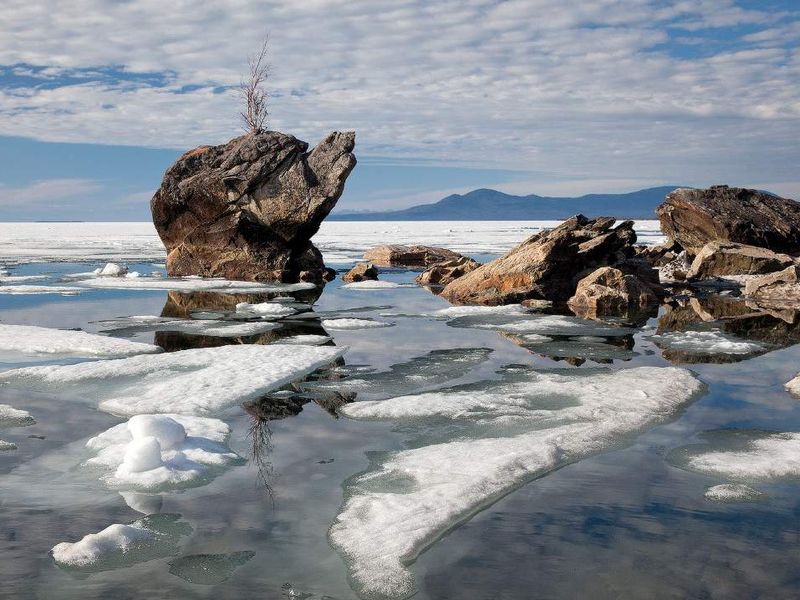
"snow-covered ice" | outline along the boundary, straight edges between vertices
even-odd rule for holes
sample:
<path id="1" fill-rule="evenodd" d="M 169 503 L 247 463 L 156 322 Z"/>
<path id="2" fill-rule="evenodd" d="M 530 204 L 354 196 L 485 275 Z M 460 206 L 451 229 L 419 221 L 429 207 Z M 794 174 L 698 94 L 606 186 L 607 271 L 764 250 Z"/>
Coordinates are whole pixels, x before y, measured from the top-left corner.
<path id="1" fill-rule="evenodd" d="M 488 306 L 453 306 L 435 311 L 434 315 L 444 317 L 452 318 L 477 315 L 498 314 L 506 315 L 511 314 L 524 314 L 529 312 L 526 308 L 518 304 L 508 304 L 510 305 Z"/>
<path id="2" fill-rule="evenodd" d="M 161 352 L 161 348 L 153 345 L 79 331 L 55 329 L 35 326 L 0 324 L 0 353 L 17 353 L 25 355 L 36 355 L 82 357 L 114 358 Z"/>
<path id="3" fill-rule="evenodd" d="M 390 281 L 378 280 L 366 280 L 362 281 L 354 282 L 341 285 L 342 289 L 355 290 L 381 290 L 416 287 L 416 285 L 410 284 L 403 284 Z"/>
<path id="4" fill-rule="evenodd" d="M 685 331 L 673 331 L 650 337 L 660 346 L 672 350 L 695 354 L 712 355 L 726 354 L 731 355 L 745 355 L 760 352 L 766 349 L 760 344 L 732 338 L 717 330 L 704 331 L 689 330 Z"/>
<path id="5" fill-rule="evenodd" d="M 35 420 L 29 412 L 24 410 L 14 408 L 8 405 L 0 404 L 0 428 L 27 426 L 35 424 Z"/>
<path id="6" fill-rule="evenodd" d="M 174 331 L 191 334 L 218 337 L 234 337 L 255 335 L 279 328 L 278 324 L 268 321 L 232 321 L 213 319 L 182 319 L 141 315 L 97 322 L 103 329 L 103 331 L 119 333 L 145 331 Z"/>
<path id="7" fill-rule="evenodd" d="M 21 285 L 0 285 L 0 294 L 17 295 L 46 295 L 50 294 L 67 295 L 76 295 L 84 291 L 82 287 L 70 286 Z"/>
<path id="8" fill-rule="evenodd" d="M 86 446 L 98 454 L 85 462 L 87 466 L 100 468 L 103 472 L 101 478 L 109 487 L 149 491 L 161 491 L 182 487 L 190 487 L 203 484 L 226 467 L 241 464 L 242 459 L 225 445 L 231 430 L 225 423 L 217 419 L 174 414 L 160 415 L 136 415 L 127 422 L 117 425 L 89 440 Z"/>
<path id="9" fill-rule="evenodd" d="M 511 334 L 520 334 L 524 335 L 535 334 L 549 336 L 576 336 L 617 337 L 633 334 L 635 330 L 625 327 L 614 327 L 594 321 L 568 316 L 530 313 L 526 314 L 518 314 L 512 311 L 507 314 L 500 312 L 479 312 L 453 318 L 446 323 L 450 326 L 460 328 L 470 328 L 495 330 Z"/>
<path id="10" fill-rule="evenodd" d="M 247 315 L 257 316 L 263 318 L 279 318 L 291 315 L 297 312 L 293 308 L 282 303 L 276 302 L 250 303 L 243 302 L 237 304 L 235 308 L 236 313 Z"/>
<path id="11" fill-rule="evenodd" d="M 390 327 L 395 324 L 389 322 L 376 320 L 355 318 L 335 318 L 333 319 L 324 319 L 320 322 L 325 329 L 336 330 L 345 330 L 372 329 Z"/>
<path id="12" fill-rule="evenodd" d="M 193 532 L 191 526 L 174 514 L 161 514 L 147 516 L 130 524 L 113 524 L 98 532 L 85 535 L 81 540 L 74 542 L 62 542 L 53 547 L 51 553 L 56 563 L 62 567 L 87 572 L 94 572 L 127 567 L 138 563 L 177 554 L 182 538 Z"/>
<path id="13" fill-rule="evenodd" d="M 128 271 L 127 267 L 114 263 L 107 263 L 104 267 L 96 269 L 94 272 L 97 275 L 101 277 L 120 277 L 126 275 Z"/>
<path id="14" fill-rule="evenodd" d="M 676 368 L 641 367 L 622 371 L 570 375 L 511 369 L 504 380 L 429 393 L 346 405 L 339 410 L 346 416 L 363 419 L 393 419 L 402 424 L 404 433 L 419 423 L 420 437 L 412 442 L 410 449 L 374 455 L 369 470 L 348 480 L 343 504 L 330 531 L 330 540 L 348 562 L 352 582 L 362 597 L 408 597 L 415 585 L 408 566 L 422 550 L 451 528 L 528 480 L 585 457 L 626 443 L 635 433 L 671 419 L 703 387 L 689 371 Z M 436 417 L 442 428 L 432 433 L 430 420 L 422 417 Z"/>
<path id="15" fill-rule="evenodd" d="M 170 413 L 205 415 L 220 413 L 247 400 L 252 400 L 327 365 L 347 350 L 342 347 L 272 344 L 268 345 L 239 345 L 184 350 L 178 352 L 138 356 L 122 359 L 88 362 L 71 365 L 28 367 L 0 373 L 0 383 L 18 387 L 80 396 L 98 402 L 101 410 L 125 416 L 153 413 Z"/>
<path id="16" fill-rule="evenodd" d="M 266 283 L 195 277 L 169 278 L 146 276 L 139 276 L 134 278 L 122 277 L 99 277 L 76 280 L 76 285 L 92 288 L 115 289 L 129 289 L 179 291 L 191 292 L 196 291 L 222 292 L 232 294 L 267 293 L 286 293 L 314 289 L 316 284 L 305 282 L 288 284 L 284 283 Z"/>
<path id="17" fill-rule="evenodd" d="M 708 488 L 704 494 L 705 498 L 713 501 L 725 503 L 753 502 L 763 500 L 766 496 L 761 492 L 751 487 L 744 484 L 720 484 Z"/>
<path id="18" fill-rule="evenodd" d="M 281 338 L 279 343 L 290 345 L 320 345 L 325 344 L 331 341 L 331 338 L 328 336 L 312 334 L 301 334 L 299 335 Z"/>

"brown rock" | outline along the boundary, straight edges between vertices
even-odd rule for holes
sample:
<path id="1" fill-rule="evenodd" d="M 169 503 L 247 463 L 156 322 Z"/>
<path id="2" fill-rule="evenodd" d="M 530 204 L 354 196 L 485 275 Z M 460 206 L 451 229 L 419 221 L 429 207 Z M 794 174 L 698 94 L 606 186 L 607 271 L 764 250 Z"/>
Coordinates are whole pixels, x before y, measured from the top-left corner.
<path id="1" fill-rule="evenodd" d="M 481 266 L 477 261 L 465 256 L 460 256 L 458 258 L 437 263 L 431 266 L 417 277 L 416 280 L 419 284 L 426 286 L 444 286 Z"/>
<path id="2" fill-rule="evenodd" d="M 611 267 L 601 267 L 583 279 L 578 284 L 575 294 L 567 301 L 570 306 L 588 308 L 601 314 L 624 311 L 632 307 L 644 307 L 658 303 L 658 299 L 649 286 L 633 275 L 624 274 L 621 270 Z"/>
<path id="3" fill-rule="evenodd" d="M 755 190 L 720 186 L 713 186 L 707 189 L 694 189 L 680 188 L 670 193 L 656 211 L 663 231 L 667 236 L 694 255 L 707 243 L 713 241 L 728 241 L 768 248 L 776 252 L 800 253 L 800 203 Z"/>
<path id="4" fill-rule="evenodd" d="M 751 279 L 745 283 L 745 295 L 756 302 L 759 306 L 772 307 L 800 307 L 800 266 L 794 265 L 783 270 Z"/>
<path id="5" fill-rule="evenodd" d="M 165 173 L 161 186 L 150 202 L 155 226 L 167 250 L 167 273 L 173 276 L 195 275 L 245 280 L 322 281 L 326 274 L 321 254 L 310 240 L 341 195 L 347 177 L 355 165 L 353 132 L 333 132 L 308 153 L 306 143 L 282 132 L 248 133 L 221 146 L 203 146 L 181 156 Z"/>
<path id="6" fill-rule="evenodd" d="M 425 268 L 434 264 L 460 258 L 462 255 L 447 249 L 421 245 L 381 245 L 367 251 L 364 255 L 364 259 L 380 266 L 396 266 L 416 268 Z"/>
<path id="7" fill-rule="evenodd" d="M 687 274 L 688 279 L 701 279 L 734 275 L 741 275 L 764 274 L 781 270 L 795 263 L 787 254 L 779 254 L 767 249 L 733 242 L 725 242 L 715 241 L 707 243 L 696 255 Z"/>
<path id="8" fill-rule="evenodd" d="M 553 229 L 535 234 L 502 257 L 484 265 L 447 285 L 441 295 L 453 303 L 494 305 L 520 302 L 529 298 L 559 301 L 567 300 L 574 292 L 577 281 L 592 269 L 621 262 L 632 255 L 636 238 L 632 221 L 626 221 L 614 228 L 614 218 L 588 219 L 582 215 L 576 215 Z"/>
<path id="9" fill-rule="evenodd" d="M 378 280 L 378 273 L 372 263 L 363 262 L 357 264 L 349 271 L 342 276 L 342 280 L 346 282 L 355 282 L 367 280 Z"/>

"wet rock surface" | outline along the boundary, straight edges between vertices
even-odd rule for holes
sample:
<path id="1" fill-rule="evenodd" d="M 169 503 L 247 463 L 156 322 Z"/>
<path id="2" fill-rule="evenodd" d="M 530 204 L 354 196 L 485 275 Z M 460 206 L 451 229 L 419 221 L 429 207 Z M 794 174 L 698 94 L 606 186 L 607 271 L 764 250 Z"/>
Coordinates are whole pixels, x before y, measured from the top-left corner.
<path id="1" fill-rule="evenodd" d="M 742 275 L 765 274 L 781 270 L 795 263 L 791 256 L 773 252 L 769 249 L 732 242 L 723 242 L 715 241 L 707 243 L 696 255 L 686 275 L 687 279 L 703 279 L 711 277 L 722 277 L 732 275 Z"/>
<path id="2" fill-rule="evenodd" d="M 568 304 L 593 310 L 599 314 L 622 311 L 634 307 L 638 308 L 658 304 L 658 299 L 652 288 L 634 275 L 626 274 L 617 268 L 609 267 L 601 267 L 578 282 L 575 294 L 569 299 Z"/>
<path id="3" fill-rule="evenodd" d="M 354 153 L 355 133 L 334 131 L 309 152 L 306 143 L 282 132 L 248 133 L 220 146 L 202 146 L 184 154 L 165 173 L 161 186 L 151 201 L 153 222 L 167 250 L 166 270 L 170 276 L 194 275 L 256 281 L 322 281 L 330 277 L 319 251 L 310 241 L 343 192 L 345 180 L 356 164 Z"/>
<path id="4" fill-rule="evenodd" d="M 380 266 L 392 266 L 416 268 L 426 268 L 434 264 L 456 259 L 462 256 L 456 252 L 444 248 L 420 245 L 404 245 L 390 244 L 376 247 L 365 252 L 364 259 Z"/>
<path id="5" fill-rule="evenodd" d="M 356 264 L 349 272 L 342 275 L 342 280 L 347 283 L 369 280 L 378 280 L 378 272 L 372 263 L 366 262 Z"/>
<path id="6" fill-rule="evenodd" d="M 437 263 L 431 266 L 418 276 L 416 280 L 420 285 L 427 286 L 444 286 L 461 277 L 475 270 L 481 266 L 477 261 L 465 256 L 460 256 L 457 258 Z"/>

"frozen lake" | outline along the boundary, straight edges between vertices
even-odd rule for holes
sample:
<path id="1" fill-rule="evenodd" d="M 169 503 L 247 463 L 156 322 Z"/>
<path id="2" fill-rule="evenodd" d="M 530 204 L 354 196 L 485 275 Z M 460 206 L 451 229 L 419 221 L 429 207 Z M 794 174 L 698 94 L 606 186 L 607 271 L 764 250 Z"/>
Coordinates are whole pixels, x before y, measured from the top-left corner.
<path id="1" fill-rule="evenodd" d="M 627 319 L 585 320 L 559 309 L 535 313 L 517 306 L 488 309 L 454 307 L 414 283 L 415 272 L 392 268 L 379 277 L 395 286 L 373 289 L 344 288 L 339 278 L 322 289 L 164 277 L 163 249 L 149 224 L 0 224 L 0 320 L 0 596 L 12 598 L 369 598 L 680 598 L 797 597 L 799 560 L 800 402 L 784 388 L 800 366 L 800 317 L 759 311 L 737 297 L 700 294 Z M 342 270 L 379 242 L 443 245 L 484 260 L 507 250 L 548 223 L 341 223 L 327 223 L 315 239 L 332 267 Z M 93 271 L 112 258 L 140 276 L 99 277 Z M 636 223 L 641 242 L 659 241 L 657 222 Z"/>

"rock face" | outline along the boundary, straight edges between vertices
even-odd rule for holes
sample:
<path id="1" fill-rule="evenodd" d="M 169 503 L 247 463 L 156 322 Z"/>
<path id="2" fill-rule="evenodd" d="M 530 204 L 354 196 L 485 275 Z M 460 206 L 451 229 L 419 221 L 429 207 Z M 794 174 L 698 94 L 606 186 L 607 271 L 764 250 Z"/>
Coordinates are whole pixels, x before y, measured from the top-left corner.
<path id="1" fill-rule="evenodd" d="M 787 254 L 779 254 L 767 249 L 733 242 L 722 242 L 716 241 L 707 243 L 696 255 L 687 274 L 687 279 L 703 279 L 711 277 L 719 277 L 731 275 L 742 275 L 765 274 L 781 270 L 795 263 Z"/>
<path id="2" fill-rule="evenodd" d="M 426 268 L 434 264 L 458 258 L 462 255 L 447 249 L 421 245 L 381 245 L 367 251 L 364 255 L 364 259 L 380 266 L 398 266 L 416 268 Z"/>
<path id="3" fill-rule="evenodd" d="M 355 138 L 354 132 L 333 132 L 309 152 L 306 143 L 286 134 L 271 131 L 245 135 L 219 146 L 201 146 L 181 156 L 165 173 L 161 186 L 150 202 L 155 226 L 168 252 L 166 264 L 168 274 L 174 276 L 194 275 L 244 280 L 294 282 L 299 280 L 320 281 L 327 275 L 321 254 L 310 240 L 342 194 L 345 180 L 356 164 L 353 153 Z"/>
<path id="4" fill-rule="evenodd" d="M 473 271 L 481 266 L 477 261 L 465 256 L 461 256 L 458 258 L 434 264 L 416 278 L 417 283 L 426 286 L 444 286 L 468 273 Z"/>
<path id="5" fill-rule="evenodd" d="M 744 295 L 753 300 L 760 306 L 773 307 L 800 307 L 800 266 L 794 265 L 781 271 L 755 278 L 746 282 Z"/>
<path id="6" fill-rule="evenodd" d="M 342 276 L 342 280 L 349 283 L 367 280 L 378 280 L 378 272 L 375 268 L 372 263 L 363 262 L 357 264 L 349 271 Z"/>
<path id="7" fill-rule="evenodd" d="M 618 312 L 631 308 L 640 308 L 650 306 L 658 303 L 657 296 L 648 284 L 633 275 L 627 274 L 616 268 L 610 267 L 601 267 L 578 282 L 575 294 L 567 302 L 571 306 L 589 309 L 599 314 Z"/>
<path id="8" fill-rule="evenodd" d="M 776 252 L 800 253 L 800 203 L 755 190 L 720 186 L 713 186 L 707 189 L 692 189 L 680 188 L 670 193 L 656 211 L 663 231 L 669 238 L 695 256 L 706 243 L 714 241 L 728 241 L 768 248 Z"/>
<path id="9" fill-rule="evenodd" d="M 563 301 L 572 296 L 578 280 L 599 266 L 614 265 L 632 256 L 636 235 L 631 221 L 626 221 L 614 228 L 615 220 L 611 218 L 588 219 L 578 214 L 551 230 L 535 234 L 502 257 L 484 265 L 447 285 L 441 295 L 452 303 L 493 305 L 515 303 L 528 299 Z"/>

